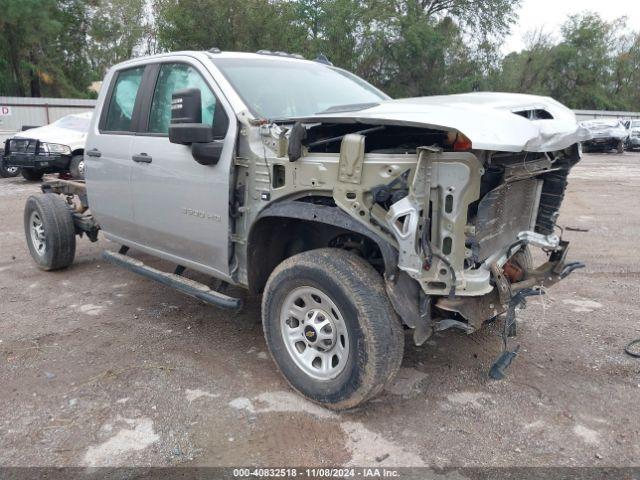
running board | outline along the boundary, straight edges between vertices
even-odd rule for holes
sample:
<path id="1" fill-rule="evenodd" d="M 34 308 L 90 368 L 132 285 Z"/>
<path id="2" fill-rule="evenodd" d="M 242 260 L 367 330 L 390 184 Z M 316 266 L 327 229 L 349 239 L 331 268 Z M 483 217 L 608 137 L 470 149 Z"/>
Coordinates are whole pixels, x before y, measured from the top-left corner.
<path id="1" fill-rule="evenodd" d="M 211 289 L 203 284 L 176 274 L 164 272 L 148 266 L 140 261 L 122 254 L 105 250 L 102 254 L 103 259 L 110 263 L 123 267 L 131 271 L 175 289 L 185 294 L 198 299 L 206 303 L 214 305 L 224 309 L 239 310 L 242 306 L 242 299 L 230 297 Z"/>

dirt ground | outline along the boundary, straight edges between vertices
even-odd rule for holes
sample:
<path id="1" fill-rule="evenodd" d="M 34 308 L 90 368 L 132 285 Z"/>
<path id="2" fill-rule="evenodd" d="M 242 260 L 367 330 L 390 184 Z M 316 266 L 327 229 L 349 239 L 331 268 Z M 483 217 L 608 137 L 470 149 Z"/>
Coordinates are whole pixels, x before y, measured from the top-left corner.
<path id="1" fill-rule="evenodd" d="M 588 155 L 574 170 L 559 224 L 586 231 L 565 231 L 565 237 L 573 243 L 568 257 L 585 261 L 588 266 L 553 288 L 545 299 L 530 299 L 527 310 L 521 313 L 518 339 L 522 350 L 503 381 L 488 380 L 487 371 L 501 348 L 495 327 L 470 335 L 443 331 L 419 349 L 408 341 L 402 369 L 396 383 L 381 396 L 355 412 L 336 414 L 304 401 L 289 389 L 267 354 L 259 319 L 259 298 L 248 298 L 244 312 L 231 315 L 101 261 L 100 250 L 118 248 L 104 239 L 95 244 L 79 240 L 75 263 L 67 270 L 49 274 L 36 268 L 25 246 L 22 215 L 25 199 L 40 188 L 19 178 L 0 180 L 0 466 L 127 465 L 290 466 L 640 466 L 640 361 L 623 354 L 624 344 L 640 336 L 640 262 L 637 245 L 640 234 L 640 153 Z"/>

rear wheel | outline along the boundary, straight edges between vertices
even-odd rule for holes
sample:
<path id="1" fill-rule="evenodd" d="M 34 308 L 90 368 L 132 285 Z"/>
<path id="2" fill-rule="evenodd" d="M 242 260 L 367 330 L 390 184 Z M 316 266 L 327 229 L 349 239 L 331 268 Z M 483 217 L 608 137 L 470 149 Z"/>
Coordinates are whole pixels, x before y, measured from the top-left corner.
<path id="1" fill-rule="evenodd" d="M 22 168 L 21 171 L 23 178 L 29 181 L 41 181 L 43 177 L 43 172 L 41 172 L 28 168 Z"/>
<path id="2" fill-rule="evenodd" d="M 310 400 L 336 410 L 352 408 L 378 394 L 395 375 L 400 367 L 404 346 L 403 328 L 387 297 L 382 277 L 367 263 L 354 253 L 328 248 L 301 253 L 286 260 L 272 272 L 265 288 L 262 305 L 263 327 L 268 348 L 282 373 L 291 386 Z"/>
<path id="3" fill-rule="evenodd" d="M 85 168 L 84 155 L 80 154 L 78 155 L 74 155 L 71 160 L 69 169 L 71 174 L 74 179 L 85 180 Z"/>
<path id="4" fill-rule="evenodd" d="M 54 270 L 68 267 L 73 262 L 76 246 L 75 231 L 72 213 L 64 199 L 56 194 L 45 194 L 29 197 L 26 202 L 24 214 L 24 224 L 27 243 L 31 255 L 40 268 L 44 270 Z"/>

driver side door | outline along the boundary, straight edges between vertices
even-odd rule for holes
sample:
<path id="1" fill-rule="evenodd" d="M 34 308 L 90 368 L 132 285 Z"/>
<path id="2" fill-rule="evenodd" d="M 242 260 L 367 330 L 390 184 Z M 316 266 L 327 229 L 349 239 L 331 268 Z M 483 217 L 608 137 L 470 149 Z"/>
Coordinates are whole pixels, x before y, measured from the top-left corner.
<path id="1" fill-rule="evenodd" d="M 195 60 L 186 58 L 152 65 L 149 93 L 144 102 L 140 131 L 136 135 L 131 146 L 132 172 L 131 181 L 134 219 L 137 227 L 137 242 L 151 253 L 188 267 L 225 279 L 229 278 L 229 218 L 228 213 L 230 182 L 237 126 L 230 106 L 222 101 L 222 95 L 208 71 Z M 197 88 L 201 90 L 202 122 L 211 124 L 212 129 L 227 116 L 228 129 L 220 134 L 217 141 L 223 142 L 222 156 L 216 165 L 201 165 L 194 160 L 189 146 L 169 142 L 168 133 L 171 116 L 171 96 L 173 92 L 185 88 Z"/>

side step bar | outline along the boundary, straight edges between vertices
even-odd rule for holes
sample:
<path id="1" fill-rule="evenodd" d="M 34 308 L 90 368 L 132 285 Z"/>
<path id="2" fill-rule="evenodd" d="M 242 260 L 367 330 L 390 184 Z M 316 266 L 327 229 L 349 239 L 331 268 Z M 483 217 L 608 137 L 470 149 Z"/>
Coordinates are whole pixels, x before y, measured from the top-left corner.
<path id="1" fill-rule="evenodd" d="M 211 289 L 203 284 L 176 274 L 164 272 L 153 268 L 146 265 L 140 261 L 122 254 L 105 250 L 102 254 L 103 259 L 108 262 L 122 267 L 163 284 L 202 301 L 225 309 L 238 310 L 242 307 L 242 299 L 230 297 Z"/>

